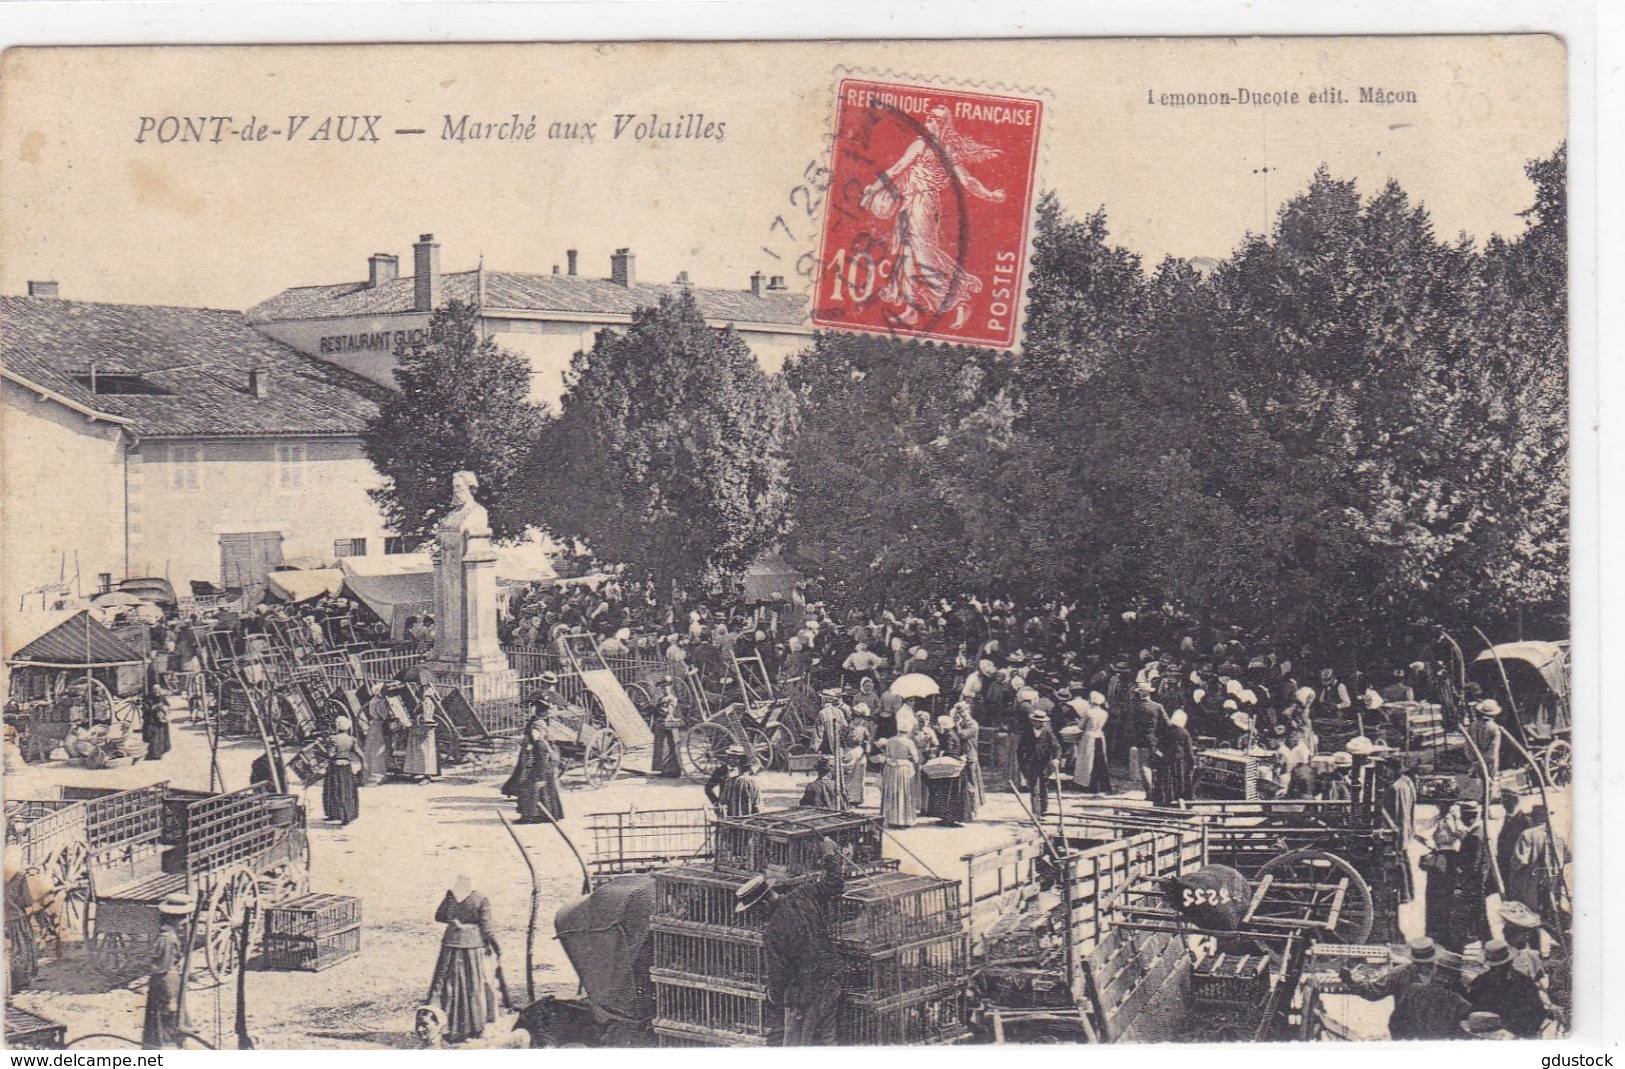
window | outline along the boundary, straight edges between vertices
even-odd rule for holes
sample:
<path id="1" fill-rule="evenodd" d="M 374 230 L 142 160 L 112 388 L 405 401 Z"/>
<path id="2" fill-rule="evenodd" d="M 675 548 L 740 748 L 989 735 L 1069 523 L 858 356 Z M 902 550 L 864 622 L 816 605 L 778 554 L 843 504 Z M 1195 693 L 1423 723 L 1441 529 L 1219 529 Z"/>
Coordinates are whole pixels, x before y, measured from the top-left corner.
<path id="1" fill-rule="evenodd" d="M 290 444 L 277 444 L 276 449 L 276 487 L 282 490 L 293 490 L 303 488 L 303 480 L 305 456 L 305 446 L 302 442 Z"/>
<path id="2" fill-rule="evenodd" d="M 421 544 L 419 539 L 402 536 L 385 536 L 384 554 L 389 555 L 396 555 L 416 552 Z"/>
<path id="3" fill-rule="evenodd" d="M 367 540 L 363 538 L 337 539 L 334 544 L 334 556 L 338 558 L 366 556 L 367 550 Z"/>
<path id="4" fill-rule="evenodd" d="M 198 492 L 200 488 L 200 449 L 197 445 L 187 444 L 170 445 L 168 457 L 171 470 L 170 487 L 179 492 Z"/>

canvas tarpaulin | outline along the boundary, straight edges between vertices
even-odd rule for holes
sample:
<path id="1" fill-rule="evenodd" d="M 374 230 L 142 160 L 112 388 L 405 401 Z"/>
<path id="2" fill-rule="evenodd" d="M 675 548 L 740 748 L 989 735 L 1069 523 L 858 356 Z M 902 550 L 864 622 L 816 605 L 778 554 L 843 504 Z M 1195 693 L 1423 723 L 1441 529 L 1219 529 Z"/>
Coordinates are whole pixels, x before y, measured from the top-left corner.
<path id="1" fill-rule="evenodd" d="M 410 572 L 390 575 L 347 575 L 343 583 L 353 595 L 390 626 L 391 640 L 400 641 L 406 637 L 406 620 L 412 616 L 432 612 L 434 607 L 434 576 L 432 572 Z"/>
<path id="2" fill-rule="evenodd" d="M 589 896 L 561 908 L 555 918 L 556 934 L 574 968 L 596 1016 L 605 1021 L 640 1023 L 649 1021 L 655 1013 L 648 971 L 652 960 L 650 921 L 655 902 L 654 877 L 646 873 L 618 878 L 599 885 Z"/>
<path id="3" fill-rule="evenodd" d="M 336 594 L 341 590 L 345 580 L 343 571 L 335 569 L 289 570 L 271 572 L 268 577 L 269 590 L 277 596 L 294 603 L 304 602 L 327 594 Z"/>

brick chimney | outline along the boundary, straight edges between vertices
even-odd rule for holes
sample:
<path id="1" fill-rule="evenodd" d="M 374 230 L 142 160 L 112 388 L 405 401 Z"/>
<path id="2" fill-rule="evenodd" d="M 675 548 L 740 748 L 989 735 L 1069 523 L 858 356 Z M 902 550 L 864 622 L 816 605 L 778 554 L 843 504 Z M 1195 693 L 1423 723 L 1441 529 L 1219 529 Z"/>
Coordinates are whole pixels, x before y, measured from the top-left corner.
<path id="1" fill-rule="evenodd" d="M 377 288 L 389 282 L 395 281 L 399 276 L 399 260 L 397 256 L 385 253 L 376 253 L 369 257 L 369 288 Z"/>
<path id="2" fill-rule="evenodd" d="M 433 234 L 422 234 L 414 247 L 414 289 L 415 293 L 414 308 L 420 312 L 431 312 L 441 304 L 442 291 L 439 258 L 439 245 L 435 243 Z"/>
<path id="3" fill-rule="evenodd" d="M 772 276 L 769 281 L 767 288 L 769 292 L 778 291 L 783 291 L 787 289 L 785 281 L 785 276 Z"/>
<path id="4" fill-rule="evenodd" d="M 622 248 L 615 251 L 611 258 L 611 280 L 616 284 L 629 288 L 635 284 L 635 257 L 628 248 Z"/>
<path id="5" fill-rule="evenodd" d="M 28 296 L 38 298 L 59 298 L 59 284 L 55 281 L 28 281 Z"/>
<path id="6" fill-rule="evenodd" d="M 248 392 L 257 399 L 264 400 L 268 395 L 269 368 L 256 364 L 250 366 L 248 370 Z"/>
<path id="7" fill-rule="evenodd" d="M 757 271 L 750 276 L 750 290 L 754 296 L 761 296 L 763 282 L 765 281 L 765 277 L 761 272 Z"/>
<path id="8" fill-rule="evenodd" d="M 578 250 L 570 249 L 566 251 L 567 263 L 567 275 L 576 277 L 577 273 Z"/>

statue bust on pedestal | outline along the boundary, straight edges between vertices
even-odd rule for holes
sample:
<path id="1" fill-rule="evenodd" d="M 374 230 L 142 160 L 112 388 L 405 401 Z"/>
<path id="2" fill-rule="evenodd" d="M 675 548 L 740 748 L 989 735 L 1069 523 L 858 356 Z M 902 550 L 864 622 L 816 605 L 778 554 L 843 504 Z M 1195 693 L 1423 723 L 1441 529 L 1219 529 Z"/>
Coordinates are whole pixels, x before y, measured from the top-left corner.
<path id="1" fill-rule="evenodd" d="M 517 686 L 516 675 L 509 666 L 498 637 L 495 562 L 488 512 L 473 496 L 479 480 L 472 472 L 461 471 L 452 476 L 453 507 L 436 529 L 435 560 L 436 631 L 434 649 L 427 667 L 443 681 L 471 689 L 470 700 L 504 696 Z"/>

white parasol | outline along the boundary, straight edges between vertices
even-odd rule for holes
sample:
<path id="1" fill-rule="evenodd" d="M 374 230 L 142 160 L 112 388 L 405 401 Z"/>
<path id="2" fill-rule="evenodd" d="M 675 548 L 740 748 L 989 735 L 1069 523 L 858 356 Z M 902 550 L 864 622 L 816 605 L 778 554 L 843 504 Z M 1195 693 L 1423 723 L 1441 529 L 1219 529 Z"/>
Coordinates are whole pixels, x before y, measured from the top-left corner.
<path id="1" fill-rule="evenodd" d="M 889 693 L 904 699 L 913 699 L 937 696 L 940 692 L 938 684 L 930 677 L 921 673 L 909 673 L 898 677 L 889 688 Z"/>

